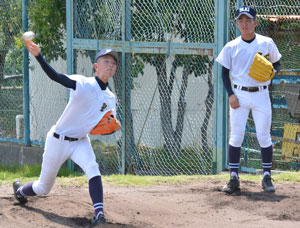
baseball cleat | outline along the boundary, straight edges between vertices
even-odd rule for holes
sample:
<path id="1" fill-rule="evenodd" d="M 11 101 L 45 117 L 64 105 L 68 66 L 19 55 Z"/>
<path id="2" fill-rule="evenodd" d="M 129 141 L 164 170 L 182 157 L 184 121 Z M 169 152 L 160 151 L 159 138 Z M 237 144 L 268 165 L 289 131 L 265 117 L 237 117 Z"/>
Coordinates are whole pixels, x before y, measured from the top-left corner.
<path id="1" fill-rule="evenodd" d="M 240 191 L 240 185 L 239 178 L 236 176 L 231 176 L 230 180 L 222 189 L 222 191 L 230 194 L 234 192 Z"/>
<path id="2" fill-rule="evenodd" d="M 92 220 L 92 225 L 94 226 L 98 226 L 107 224 L 106 221 L 106 220 L 103 214 L 100 214 L 97 219 L 95 216 Z"/>
<path id="3" fill-rule="evenodd" d="M 13 188 L 14 194 L 15 199 L 19 201 L 21 203 L 25 203 L 27 202 L 27 198 L 26 197 L 17 195 L 17 191 L 22 185 L 23 184 L 19 181 L 15 181 L 13 184 Z"/>
<path id="4" fill-rule="evenodd" d="M 262 188 L 263 188 L 265 192 L 275 192 L 275 188 L 272 183 L 272 179 L 270 175 L 266 175 L 263 177 L 262 184 Z"/>

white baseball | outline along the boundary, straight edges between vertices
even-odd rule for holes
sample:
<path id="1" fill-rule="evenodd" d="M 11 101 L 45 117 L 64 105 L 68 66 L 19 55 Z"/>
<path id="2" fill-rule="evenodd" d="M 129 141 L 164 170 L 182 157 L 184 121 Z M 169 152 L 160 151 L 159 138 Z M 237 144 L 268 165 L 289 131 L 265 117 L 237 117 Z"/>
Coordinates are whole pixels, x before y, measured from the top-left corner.
<path id="1" fill-rule="evenodd" d="M 30 31 L 28 31 L 24 33 L 23 36 L 23 40 L 28 41 L 29 41 L 33 40 L 35 36 L 34 32 Z"/>

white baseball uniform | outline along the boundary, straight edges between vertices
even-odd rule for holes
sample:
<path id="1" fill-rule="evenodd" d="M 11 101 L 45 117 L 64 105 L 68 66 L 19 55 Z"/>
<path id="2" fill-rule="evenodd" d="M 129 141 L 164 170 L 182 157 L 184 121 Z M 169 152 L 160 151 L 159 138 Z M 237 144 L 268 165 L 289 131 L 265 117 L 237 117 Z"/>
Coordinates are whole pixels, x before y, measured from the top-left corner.
<path id="1" fill-rule="evenodd" d="M 79 165 L 85 173 L 89 180 L 95 176 L 100 175 L 99 167 L 96 161 L 95 155 L 90 143 L 90 140 L 88 134 L 93 128 L 109 110 L 113 110 L 115 116 L 116 104 L 116 99 L 114 94 L 110 91 L 108 87 L 104 90 L 101 89 L 95 77 L 86 77 L 79 75 L 72 75 L 68 77 L 76 82 L 76 90 L 71 89 L 69 101 L 63 113 L 57 123 L 50 130 L 47 135 L 43 157 L 42 168 L 40 177 L 38 181 L 34 182 L 32 188 L 37 195 L 48 194 L 53 186 L 58 172 L 62 164 L 69 158 Z M 78 141 L 73 141 L 65 140 L 65 136 L 72 138 L 78 138 Z M 60 137 L 54 137 L 54 133 Z"/>
<path id="2" fill-rule="evenodd" d="M 257 139 L 261 147 L 268 147 L 272 145 L 270 133 L 272 114 L 271 104 L 268 89 L 268 85 L 270 84 L 270 80 L 262 83 L 253 79 L 248 75 L 250 67 L 257 52 L 261 52 L 263 56 L 267 56 L 270 62 L 274 63 L 280 60 L 281 56 L 275 44 L 271 38 L 256 34 L 255 39 L 250 43 L 244 42 L 240 36 L 226 44 L 216 59 L 222 66 L 230 70 L 232 82 L 237 88 L 233 88 L 234 93 L 238 99 L 240 106 L 239 108 L 235 109 L 230 108 L 230 123 L 231 131 L 229 144 L 235 147 L 241 147 L 244 137 L 245 129 L 250 109 L 252 113 L 256 128 Z M 258 87 L 260 91 L 254 92 L 250 92 L 241 90 L 241 87 Z"/>

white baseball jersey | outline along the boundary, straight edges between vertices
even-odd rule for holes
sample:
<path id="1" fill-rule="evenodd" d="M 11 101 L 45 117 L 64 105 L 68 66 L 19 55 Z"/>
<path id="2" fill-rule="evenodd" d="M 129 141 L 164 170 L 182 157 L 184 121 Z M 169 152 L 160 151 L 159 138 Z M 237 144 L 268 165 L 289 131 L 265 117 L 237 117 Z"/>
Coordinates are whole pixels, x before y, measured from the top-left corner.
<path id="1" fill-rule="evenodd" d="M 253 79 L 248 75 L 250 67 L 252 63 L 257 52 L 263 53 L 261 54 L 267 57 L 270 62 L 274 63 L 280 60 L 281 56 L 275 44 L 271 38 L 257 34 L 255 38 L 250 44 L 242 40 L 241 36 L 240 36 L 226 44 L 216 59 L 221 65 L 230 70 L 231 75 L 233 84 L 249 87 L 264 85 L 270 84 L 270 80 L 262 83 L 257 81 Z"/>
<path id="2" fill-rule="evenodd" d="M 76 90 L 70 89 L 70 96 L 69 101 L 63 113 L 57 122 L 55 128 L 55 132 L 59 134 L 74 138 L 81 138 L 86 136 L 97 124 L 102 118 L 108 110 L 113 110 L 113 114 L 116 115 L 116 100 L 115 96 L 108 87 L 104 90 L 101 89 L 98 83 L 94 77 L 87 77 L 80 75 L 71 75 L 67 77 L 77 82 L 76 83 Z"/>
<path id="3" fill-rule="evenodd" d="M 275 44 L 271 38 L 256 34 L 255 38 L 250 44 L 242 40 L 241 36 L 227 43 L 222 50 L 216 60 L 219 63 L 226 68 L 230 70 L 233 84 L 237 85 L 239 87 L 233 89 L 233 91 L 238 100 L 240 107 L 235 109 L 230 106 L 230 134 L 229 145 L 236 147 L 241 147 L 244 137 L 245 129 L 248 117 L 251 109 L 253 118 L 255 123 L 257 139 L 261 147 L 266 148 L 273 144 L 272 143 L 270 132 L 272 116 L 272 111 L 269 93 L 268 89 L 261 86 L 265 85 L 269 85 L 271 80 L 261 83 L 253 79 L 248 75 L 250 67 L 257 52 L 261 53 L 268 58 L 270 62 L 274 63 L 280 60 L 281 56 Z M 251 92 L 240 90 L 241 86 L 246 87 L 260 87 L 259 91 L 255 92 Z"/>

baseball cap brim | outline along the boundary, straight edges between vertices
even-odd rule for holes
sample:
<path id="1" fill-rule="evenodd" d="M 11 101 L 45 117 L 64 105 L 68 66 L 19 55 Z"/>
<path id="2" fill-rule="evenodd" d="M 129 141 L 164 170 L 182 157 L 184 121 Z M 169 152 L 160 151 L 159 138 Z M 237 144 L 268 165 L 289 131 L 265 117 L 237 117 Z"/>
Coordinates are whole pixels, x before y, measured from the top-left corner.
<path id="1" fill-rule="evenodd" d="M 246 12 L 241 12 L 236 18 L 237 20 L 240 16 L 245 15 L 250 18 L 252 19 L 255 17 L 250 14 Z"/>

